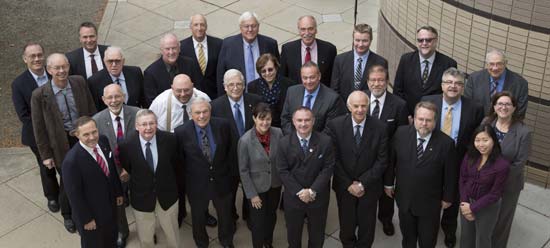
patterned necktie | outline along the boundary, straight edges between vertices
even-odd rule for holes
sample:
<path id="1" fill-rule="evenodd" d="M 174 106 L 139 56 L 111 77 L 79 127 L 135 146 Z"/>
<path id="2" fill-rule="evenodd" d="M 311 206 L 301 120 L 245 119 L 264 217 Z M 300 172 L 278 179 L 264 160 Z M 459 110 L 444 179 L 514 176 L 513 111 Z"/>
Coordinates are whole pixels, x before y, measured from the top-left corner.
<path id="1" fill-rule="evenodd" d="M 95 58 L 95 54 L 90 54 L 91 63 L 91 67 L 92 75 L 96 73 L 98 70 L 98 69 L 94 56 Z"/>
<path id="2" fill-rule="evenodd" d="M 362 64 L 363 60 L 362 58 L 358 58 L 357 61 L 357 65 L 354 76 L 354 88 L 355 90 L 359 90 L 360 85 L 362 76 Z"/>
<path id="3" fill-rule="evenodd" d="M 490 94 L 491 98 L 497 93 L 498 81 L 493 78 L 491 78 L 490 85 Z"/>
<path id="4" fill-rule="evenodd" d="M 206 158 L 209 163 L 212 163 L 212 159 L 209 141 L 208 137 L 205 130 L 203 129 L 200 130 L 202 148 L 202 152 L 203 154 Z"/>
<path id="5" fill-rule="evenodd" d="M 355 143 L 358 147 L 361 141 L 361 133 L 360 131 L 361 125 L 356 125 L 355 127 L 356 129 L 354 137 L 355 141 Z"/>
<path id="6" fill-rule="evenodd" d="M 301 141 L 301 147 L 304 154 L 306 154 L 308 147 L 308 142 L 307 140 L 302 138 Z"/>
<path id="7" fill-rule="evenodd" d="M 183 113 L 182 124 L 184 124 L 190 119 L 187 111 L 187 105 L 185 104 L 183 105 L 182 106 Z"/>
<path id="8" fill-rule="evenodd" d="M 308 45 L 308 47 L 306 47 L 306 53 L 304 61 L 304 64 L 310 61 L 311 61 L 311 49 Z"/>
<path id="9" fill-rule="evenodd" d="M 371 116 L 377 119 L 379 119 L 380 108 L 379 105 L 379 101 L 380 100 L 376 99 L 373 101 L 375 102 L 375 106 L 371 114 Z"/>
<path id="10" fill-rule="evenodd" d="M 119 154 L 120 154 L 119 147 L 119 143 L 123 141 L 123 131 L 121 121 L 121 119 L 118 115 L 115 119 L 117 122 L 117 129 L 116 136 L 117 144 L 116 144 L 114 153 L 115 157 L 115 164 L 119 167 L 121 166 Z"/>
<path id="11" fill-rule="evenodd" d="M 250 82 L 254 80 L 255 78 L 255 64 L 253 52 L 253 47 L 252 45 L 248 45 L 248 54 L 249 54 L 246 61 L 246 82 Z"/>
<path id="12" fill-rule="evenodd" d="M 150 142 L 146 142 L 146 152 L 145 157 L 146 161 L 150 168 L 153 172 L 155 171 L 154 166 L 153 156 L 152 154 L 151 147 L 150 149 L 151 144 Z"/>
<path id="13" fill-rule="evenodd" d="M 444 123 L 442 128 L 441 131 L 448 135 L 450 137 L 452 137 L 451 134 L 453 118 L 452 113 L 453 107 L 448 107 L 448 109 L 445 115 L 444 119 Z"/>
<path id="14" fill-rule="evenodd" d="M 425 141 L 426 140 L 422 138 L 418 138 L 418 142 L 419 140 L 417 147 L 417 158 L 420 159 L 423 155 L 424 151 L 423 144 Z"/>
<path id="15" fill-rule="evenodd" d="M 312 109 L 311 103 L 313 96 L 314 95 L 309 94 L 307 95 L 306 96 L 307 99 L 304 107 L 306 107 L 310 109 Z"/>
<path id="16" fill-rule="evenodd" d="M 94 147 L 93 150 L 93 152 L 95 156 L 97 162 L 100 167 L 105 175 L 108 177 L 109 175 L 109 171 L 105 161 L 100 155 L 98 152 L 96 147 Z"/>
<path id="17" fill-rule="evenodd" d="M 117 85 L 121 85 L 120 82 L 120 78 L 117 77 L 115 81 L 115 82 Z"/>
<path id="18" fill-rule="evenodd" d="M 422 74 L 422 87 L 425 88 L 426 88 L 426 85 L 429 73 L 429 61 L 427 60 L 425 60 L 423 61 L 424 67 Z"/>
<path id="19" fill-rule="evenodd" d="M 239 133 L 239 137 L 243 135 L 245 127 L 244 129 L 243 117 L 240 109 L 240 105 L 237 103 L 235 103 L 234 106 L 234 118 L 237 129 Z"/>
<path id="20" fill-rule="evenodd" d="M 202 43 L 198 43 L 198 60 L 201 71 L 203 75 L 205 74 L 206 66 L 206 60 L 204 52 Z"/>

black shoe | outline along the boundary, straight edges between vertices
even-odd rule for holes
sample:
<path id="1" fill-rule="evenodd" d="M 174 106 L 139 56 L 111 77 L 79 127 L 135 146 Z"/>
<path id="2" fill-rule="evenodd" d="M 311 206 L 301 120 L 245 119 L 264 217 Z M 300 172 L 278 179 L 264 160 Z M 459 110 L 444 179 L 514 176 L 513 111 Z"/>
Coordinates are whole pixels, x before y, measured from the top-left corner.
<path id="1" fill-rule="evenodd" d="M 252 231 L 252 221 L 248 220 L 247 219 L 246 223 L 249 230 Z"/>
<path id="2" fill-rule="evenodd" d="M 153 240 L 155 245 L 157 244 L 157 237 L 155 233 L 153 237 L 155 239 Z"/>
<path id="3" fill-rule="evenodd" d="M 119 235 L 117 240 L 116 243 L 116 247 L 119 248 L 124 248 L 126 245 L 126 238 L 124 238 L 120 235 Z"/>
<path id="4" fill-rule="evenodd" d="M 216 218 L 211 215 L 208 213 L 207 212 L 206 219 L 206 225 L 210 227 L 215 227 L 217 226 L 217 222 Z"/>
<path id="5" fill-rule="evenodd" d="M 449 233 L 445 233 L 445 236 L 444 243 L 446 247 L 451 248 L 455 247 L 456 243 L 456 236 L 453 234 Z"/>
<path id="6" fill-rule="evenodd" d="M 48 200 L 48 204 L 47 204 L 50 211 L 56 213 L 54 212 L 58 212 L 60 209 L 60 208 L 59 204 L 57 200 Z"/>
<path id="7" fill-rule="evenodd" d="M 75 233 L 76 231 L 75 225 L 72 219 L 65 219 L 64 222 L 64 226 L 69 233 Z"/>
<path id="8" fill-rule="evenodd" d="M 384 221 L 386 222 L 382 222 L 383 226 L 383 232 L 388 236 L 393 236 L 395 232 L 394 226 L 392 222 L 390 221 Z"/>

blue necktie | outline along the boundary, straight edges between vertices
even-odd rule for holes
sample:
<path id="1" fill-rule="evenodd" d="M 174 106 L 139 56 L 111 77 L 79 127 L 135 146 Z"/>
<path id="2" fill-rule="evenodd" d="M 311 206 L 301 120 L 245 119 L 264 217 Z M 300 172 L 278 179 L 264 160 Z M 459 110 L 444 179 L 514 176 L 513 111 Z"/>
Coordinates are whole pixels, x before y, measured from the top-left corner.
<path id="1" fill-rule="evenodd" d="M 313 95 L 309 94 L 305 96 L 307 97 L 307 99 L 304 107 L 306 107 L 310 109 L 312 109 L 311 102 L 311 101 L 313 97 Z"/>
<path id="2" fill-rule="evenodd" d="M 301 141 L 301 147 L 304 154 L 306 154 L 308 146 L 308 142 L 307 140 L 302 138 Z"/>
<path id="3" fill-rule="evenodd" d="M 253 47 L 252 45 L 248 45 L 248 52 L 249 54 L 246 61 L 246 82 L 250 82 L 255 79 L 255 64 L 253 52 Z"/>
<path id="4" fill-rule="evenodd" d="M 491 78 L 490 87 L 490 94 L 491 98 L 496 92 L 497 94 L 498 81 L 493 78 Z"/>
<path id="5" fill-rule="evenodd" d="M 235 122 L 239 133 L 239 137 L 243 135 L 244 131 L 244 126 L 242 114 L 240 110 L 240 105 L 237 103 L 235 103 L 234 106 L 235 111 L 234 116 Z"/>

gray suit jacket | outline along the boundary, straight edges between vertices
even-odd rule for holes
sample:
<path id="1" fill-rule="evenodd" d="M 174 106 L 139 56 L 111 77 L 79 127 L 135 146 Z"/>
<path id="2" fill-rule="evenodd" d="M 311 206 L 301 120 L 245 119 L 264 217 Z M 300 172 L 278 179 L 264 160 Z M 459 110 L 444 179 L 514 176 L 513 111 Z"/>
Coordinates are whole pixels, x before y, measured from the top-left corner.
<path id="1" fill-rule="evenodd" d="M 466 84 L 464 92 L 464 96 L 474 100 L 484 107 L 485 114 L 487 115 L 491 106 L 490 91 L 490 82 L 489 80 L 490 76 L 486 69 L 485 69 L 471 73 Z M 516 98 L 518 106 L 516 110 L 521 118 L 525 117 L 528 101 L 528 82 L 520 75 L 507 69 L 506 70 L 506 78 L 503 86 L 503 90 L 508 91 Z"/>
<path id="2" fill-rule="evenodd" d="M 320 89 L 312 107 L 312 111 L 315 116 L 314 130 L 321 132 L 324 130 L 326 123 L 330 120 L 347 112 L 344 103 L 340 97 L 335 91 L 320 83 L 319 85 Z M 288 88 L 281 116 L 281 126 L 285 134 L 290 134 L 294 129 L 292 123 L 292 116 L 295 110 L 302 106 L 303 102 L 305 89 L 303 85 L 295 85 Z"/>
<path id="3" fill-rule="evenodd" d="M 270 127 L 270 152 L 268 156 L 257 137 L 255 128 L 248 130 L 240 139 L 238 145 L 238 154 L 239 170 L 241 181 L 246 197 L 249 199 L 256 196 L 260 193 L 266 192 L 273 187 L 280 187 L 282 184 L 276 166 L 276 160 L 278 149 L 278 142 L 283 136 L 281 129 L 274 127 Z"/>
<path id="4" fill-rule="evenodd" d="M 114 130 L 112 120 L 110 116 L 109 110 L 110 109 L 106 108 L 93 116 L 93 118 L 96 122 L 98 130 L 101 135 L 105 135 L 108 139 L 112 151 L 114 151 L 117 143 L 117 139 L 116 134 Z M 123 105 L 124 137 L 128 133 L 135 130 L 135 116 L 139 108 L 133 106 Z"/>

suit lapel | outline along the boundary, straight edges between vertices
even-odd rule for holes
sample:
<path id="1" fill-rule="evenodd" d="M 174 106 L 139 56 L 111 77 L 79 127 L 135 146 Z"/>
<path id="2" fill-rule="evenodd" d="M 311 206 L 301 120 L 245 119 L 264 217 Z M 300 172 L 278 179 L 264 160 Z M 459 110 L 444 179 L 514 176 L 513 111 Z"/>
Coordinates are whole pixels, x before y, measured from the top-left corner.
<path id="1" fill-rule="evenodd" d="M 301 68 L 302 64 L 301 51 L 301 40 L 297 40 L 295 44 L 296 44 L 292 49 L 294 52 L 294 59 L 295 57 L 294 64 L 295 68 Z M 299 76 L 300 72 L 299 70 L 298 72 L 298 76 Z M 301 79 L 300 77 L 297 78 L 300 78 L 299 81 L 301 81 Z M 319 51 L 318 53 L 318 57 L 319 55 Z"/>
<path id="2" fill-rule="evenodd" d="M 323 105 L 322 99 L 325 99 L 323 87 L 322 83 L 319 83 L 319 90 L 312 107 L 312 111 L 314 114 L 319 113 L 321 108 Z M 302 97 L 303 99 L 303 96 Z"/>
<path id="3" fill-rule="evenodd" d="M 464 100 L 464 97 L 461 97 L 461 113 L 458 136 L 457 139 L 456 144 L 459 144 L 461 141 L 467 121 L 469 121 L 468 118 L 471 118 L 472 114 L 475 114 L 473 113 L 467 113 L 466 111 L 470 110 L 469 105 L 470 107 L 469 102 Z"/>
<path id="4" fill-rule="evenodd" d="M 79 116 L 82 116 L 82 108 L 84 105 L 82 102 L 83 99 L 86 99 L 84 95 L 83 97 L 81 94 L 81 88 L 77 87 L 76 86 L 73 81 L 74 79 L 73 77 L 73 80 L 69 79 L 69 84 L 71 85 L 71 89 L 73 94 L 73 101 L 74 99 L 76 109 Z"/>
<path id="5" fill-rule="evenodd" d="M 116 134 L 112 125 L 112 119 L 111 119 L 109 110 L 107 109 L 108 110 L 104 112 L 103 111 L 101 120 L 103 123 L 107 128 L 107 135 L 110 141 L 111 140 L 116 140 Z M 124 119 L 125 121 L 126 124 L 126 119 Z"/>
<path id="6" fill-rule="evenodd" d="M 77 53 L 79 57 L 78 60 L 81 63 L 78 63 L 78 70 L 83 73 L 85 79 L 87 77 L 85 64 L 85 60 L 83 50 L 83 48 L 82 47 L 78 49 L 78 53 Z M 75 73 L 74 71 L 73 73 Z"/>
<path id="7" fill-rule="evenodd" d="M 101 178 L 108 179 L 98 163 L 86 150 L 80 143 L 76 143 L 78 144 L 78 149 L 80 150 L 79 154 L 81 154 L 84 161 L 89 161 L 86 163 L 82 163 L 86 166 L 89 166 L 91 170 L 95 170 L 95 171 L 104 176 Z M 108 156 L 101 146 L 100 147 L 104 155 L 106 160 L 105 162 L 107 166 L 110 166 L 108 162 Z"/>
<path id="8" fill-rule="evenodd" d="M 240 71 L 246 72 L 246 62 L 244 58 L 244 47 L 243 49 L 244 43 L 243 38 L 241 34 L 239 34 L 238 37 L 238 43 L 237 41 L 238 46 L 236 51 L 237 55 L 237 59 L 241 62 L 239 64 L 243 67 L 239 69 L 241 70 Z M 259 37 L 258 39 L 258 46 L 260 46 Z M 261 49 L 260 52 L 261 54 Z"/>
<path id="9" fill-rule="evenodd" d="M 308 143 L 308 148 L 306 152 L 305 153 L 304 159 L 303 161 L 305 162 L 309 160 L 316 152 L 318 143 L 318 137 L 313 132 Z"/>
<path id="10" fill-rule="evenodd" d="M 231 121 L 229 121 L 232 129 L 238 133 L 238 130 L 236 125 L 235 120 L 233 109 L 233 105 L 232 107 L 230 100 L 229 102 L 229 96 L 227 95 L 225 95 L 224 100 L 223 98 L 224 104 L 222 104 L 223 108 L 225 108 L 222 113 L 225 113 L 226 117 Z M 246 108 L 244 105 L 243 108 Z M 243 97 L 244 98 L 244 94 Z M 244 99 L 243 100 L 244 103 Z"/>
<path id="11" fill-rule="evenodd" d="M 252 104 L 247 93 L 244 93 L 243 96 L 243 102 L 245 106 L 243 106 L 244 110 L 245 123 L 244 124 L 245 129 L 244 131 L 248 130 L 249 128 L 253 126 L 252 121 L 252 110 L 254 106 L 252 106 Z"/>
<path id="12" fill-rule="evenodd" d="M 419 87 L 421 90 L 422 86 L 422 77 L 420 73 L 421 68 L 422 68 L 420 63 L 419 52 L 417 51 L 413 56 L 413 66 L 409 69 L 413 70 L 412 73 L 413 78 L 415 78 L 418 80 L 411 80 L 411 82 L 419 82 L 419 84 L 413 87 Z"/>
<path id="13" fill-rule="evenodd" d="M 290 142 L 290 151 L 296 153 L 298 158 L 302 161 L 306 160 L 305 159 L 305 156 L 303 151 L 302 153 L 301 143 L 297 136 L 296 132 L 294 131 L 293 131 L 288 135 L 291 135 Z M 292 147 L 296 147 L 298 149 L 292 149 Z"/>
<path id="14" fill-rule="evenodd" d="M 385 123 L 388 118 L 389 114 L 392 112 L 393 108 L 393 102 L 390 94 L 388 93 L 390 92 L 386 92 L 386 96 L 384 104 L 381 110 L 379 118 L 380 120 L 384 120 Z M 369 107 L 369 111 L 370 113 L 370 109 Z M 395 121 L 397 121 L 396 119 Z"/>
<path id="15" fill-rule="evenodd" d="M 250 141 L 251 141 L 253 146 L 256 150 L 256 153 L 268 160 L 269 160 L 269 158 L 265 150 L 259 140 L 256 134 L 256 131 L 254 130 L 250 130 L 249 137 Z M 272 143 L 272 135 L 270 138 L 270 147 Z"/>
<path id="16" fill-rule="evenodd" d="M 126 137 L 127 132 L 133 128 L 130 125 L 130 123 L 135 123 L 134 119 L 135 117 L 135 115 L 130 114 L 128 109 L 126 105 L 123 105 L 124 113 L 124 121 L 125 129 L 124 137 Z"/>
<path id="17" fill-rule="evenodd" d="M 435 120 L 436 123 L 435 128 L 439 130 L 441 129 L 441 118 L 444 118 L 443 114 L 442 116 L 443 110 L 443 104 L 442 106 L 443 100 L 441 95 L 438 95 L 437 99 L 435 99 L 435 103 L 438 108 L 437 109 L 436 117 L 440 117 Z"/>

